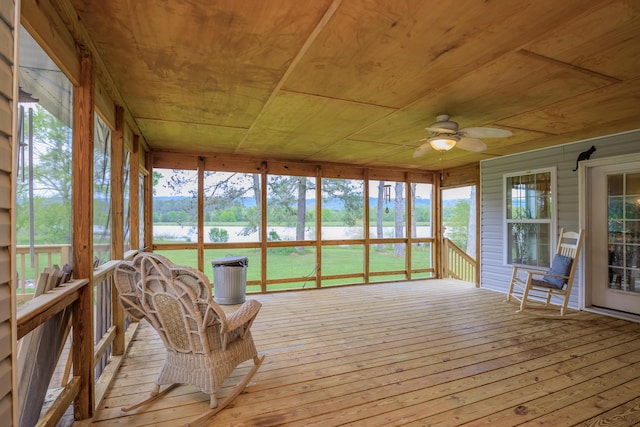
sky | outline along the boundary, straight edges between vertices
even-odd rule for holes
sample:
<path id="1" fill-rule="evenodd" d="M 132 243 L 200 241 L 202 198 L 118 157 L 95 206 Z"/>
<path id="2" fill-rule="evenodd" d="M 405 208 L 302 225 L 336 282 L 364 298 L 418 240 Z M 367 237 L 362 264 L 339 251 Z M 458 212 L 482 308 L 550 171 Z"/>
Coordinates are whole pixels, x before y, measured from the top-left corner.
<path id="1" fill-rule="evenodd" d="M 175 196 L 176 194 L 168 187 L 167 182 L 168 176 L 173 171 L 169 169 L 154 169 L 163 175 L 163 178 L 159 181 L 159 185 L 155 189 L 155 196 Z M 467 199 L 470 197 L 471 187 L 467 186 L 464 187 L 443 190 L 443 200 L 460 199 Z M 431 185 L 426 184 L 422 184 L 417 186 L 417 197 L 424 199 L 430 198 Z M 377 181 L 371 181 L 370 188 L 370 197 L 377 197 Z M 197 171 L 188 171 L 188 173 L 193 174 L 194 181 L 197 175 Z M 189 196 L 190 195 L 186 188 L 180 195 Z M 216 173 L 216 175 L 220 176 L 221 172 Z M 395 189 L 392 186 L 392 194 Z M 314 194 L 310 196 L 313 198 Z"/>

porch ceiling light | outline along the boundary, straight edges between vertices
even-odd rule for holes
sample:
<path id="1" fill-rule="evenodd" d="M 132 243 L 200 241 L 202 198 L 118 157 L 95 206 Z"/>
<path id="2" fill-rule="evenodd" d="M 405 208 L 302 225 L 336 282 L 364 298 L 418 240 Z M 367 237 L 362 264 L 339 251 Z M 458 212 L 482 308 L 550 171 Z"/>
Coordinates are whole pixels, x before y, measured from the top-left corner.
<path id="1" fill-rule="evenodd" d="M 455 135 L 446 135 L 440 134 L 435 136 L 428 139 L 429 143 L 434 150 L 441 151 L 447 151 L 454 147 L 459 140 L 459 137 Z"/>

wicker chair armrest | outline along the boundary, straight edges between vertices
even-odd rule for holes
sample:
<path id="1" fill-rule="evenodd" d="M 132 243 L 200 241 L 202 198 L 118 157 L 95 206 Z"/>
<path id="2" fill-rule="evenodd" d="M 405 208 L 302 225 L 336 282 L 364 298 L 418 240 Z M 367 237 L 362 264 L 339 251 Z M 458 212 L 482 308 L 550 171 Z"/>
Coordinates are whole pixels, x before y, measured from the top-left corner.
<path id="1" fill-rule="evenodd" d="M 226 321 L 222 329 L 222 333 L 227 333 L 242 327 L 248 328 L 256 317 L 261 307 L 261 303 L 255 300 L 248 300 L 240 306 L 240 308 L 232 314 L 226 318 Z"/>

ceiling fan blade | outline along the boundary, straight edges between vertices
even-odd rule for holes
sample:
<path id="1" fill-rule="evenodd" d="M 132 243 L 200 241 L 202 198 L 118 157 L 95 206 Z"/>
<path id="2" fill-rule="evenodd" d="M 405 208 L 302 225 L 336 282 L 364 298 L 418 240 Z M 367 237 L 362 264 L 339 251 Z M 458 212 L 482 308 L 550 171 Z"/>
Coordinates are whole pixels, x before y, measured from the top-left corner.
<path id="1" fill-rule="evenodd" d="M 432 149 L 431 144 L 430 146 L 429 142 L 425 142 L 425 143 L 421 145 L 415 150 L 413 154 L 413 158 L 416 158 L 422 156 Z"/>
<path id="2" fill-rule="evenodd" d="M 474 138 L 500 138 L 512 136 L 512 132 L 503 129 L 483 127 L 471 127 L 467 128 L 460 129 L 458 133 L 463 136 Z"/>
<path id="3" fill-rule="evenodd" d="M 460 148 L 464 150 L 476 152 L 481 152 L 486 150 L 487 148 L 486 144 L 481 140 L 477 138 L 465 136 L 460 138 L 460 140 L 456 143 L 455 147 Z"/>

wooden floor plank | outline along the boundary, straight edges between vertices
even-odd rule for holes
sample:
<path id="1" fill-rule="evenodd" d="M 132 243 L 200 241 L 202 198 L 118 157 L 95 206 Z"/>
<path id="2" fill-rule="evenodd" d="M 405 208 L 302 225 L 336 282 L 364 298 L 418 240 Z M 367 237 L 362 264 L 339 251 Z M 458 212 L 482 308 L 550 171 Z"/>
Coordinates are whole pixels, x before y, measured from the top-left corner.
<path id="1" fill-rule="evenodd" d="M 604 414 L 599 414 L 588 420 L 577 425 L 580 427 L 624 427 L 640 425 L 640 396 L 639 396 L 622 404 L 618 404 Z M 614 388 L 608 397 L 612 400 L 620 396 L 619 402 L 629 397 L 628 391 L 628 387 Z M 633 396 L 638 394 L 637 389 L 630 394 Z M 621 388 L 622 393 L 618 394 Z"/>
<path id="2" fill-rule="evenodd" d="M 497 408 L 488 399 L 495 396 L 499 406 L 510 399 L 520 399 L 509 394 L 516 392 L 525 384 L 535 384 L 563 373 L 568 373 L 583 366 L 588 366 L 601 357 L 611 357 L 630 351 L 624 344 L 611 347 L 612 341 L 602 344 L 607 347 L 579 359 L 574 356 L 577 351 L 582 352 L 604 347 L 593 344 L 585 344 L 582 349 L 574 348 L 552 354 L 554 357 L 540 357 L 516 365 L 509 364 L 478 374 L 468 374 L 462 369 L 455 369 L 456 378 L 448 372 L 441 375 L 442 379 L 434 378 L 434 385 L 401 395 L 394 395 L 381 401 L 350 409 L 351 419 L 342 416 L 342 422 L 352 421 L 354 425 L 372 426 L 394 425 L 396 420 L 400 420 L 404 423 L 422 419 L 421 415 L 436 414 L 449 410 L 458 410 L 463 407 L 466 416 L 481 417 L 477 412 L 483 410 L 490 415 Z M 307 425 L 323 425 L 323 419 L 307 420 Z M 443 417 L 448 421 L 456 418 L 451 413 Z M 436 422 L 431 418 L 427 424 Z M 459 418 L 458 423 L 464 422 Z"/>
<path id="3" fill-rule="evenodd" d="M 515 313 L 516 305 L 505 303 L 503 295 L 453 280 L 427 280 L 247 296 L 264 304 L 251 330 L 259 352 L 267 357 L 246 390 L 204 426 L 328 426 L 457 425 L 514 425 L 527 422 L 563 425 L 578 413 L 583 425 L 598 425 L 599 420 L 634 419 L 638 411 L 637 396 L 628 391 L 640 382 L 640 324 L 584 312 L 560 320 Z M 208 410 L 209 397 L 190 386 L 178 387 L 159 400 L 130 414 L 122 414 L 120 408 L 147 396 L 162 365 L 165 349 L 154 331 L 143 321 L 118 375 L 92 422 L 96 426 L 175 426 Z M 217 396 L 222 399 L 252 366 L 248 361 L 235 371 Z M 231 314 L 238 306 L 223 306 Z"/>

